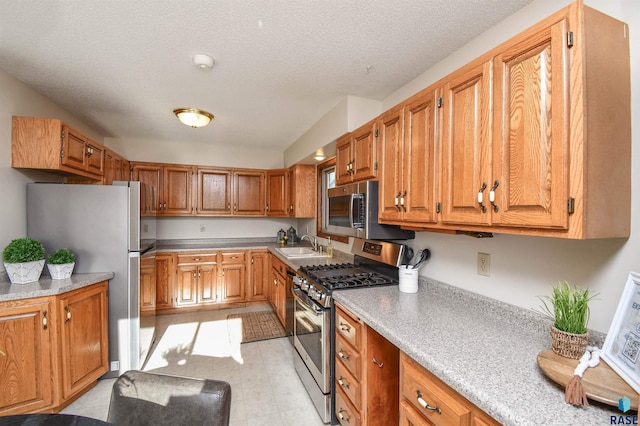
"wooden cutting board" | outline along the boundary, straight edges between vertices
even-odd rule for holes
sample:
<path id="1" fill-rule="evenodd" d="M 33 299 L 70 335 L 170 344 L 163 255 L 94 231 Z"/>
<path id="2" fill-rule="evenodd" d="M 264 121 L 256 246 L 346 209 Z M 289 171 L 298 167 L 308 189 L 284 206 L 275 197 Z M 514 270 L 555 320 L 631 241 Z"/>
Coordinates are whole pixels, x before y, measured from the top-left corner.
<path id="1" fill-rule="evenodd" d="M 638 395 L 602 358 L 599 365 L 593 368 L 588 368 L 581 379 L 583 388 L 589 400 L 599 401 L 605 404 L 617 407 L 619 398 L 626 395 L 630 400 L 630 405 L 632 410 L 638 410 Z M 580 360 L 563 357 L 558 355 L 550 348 L 539 353 L 537 358 L 539 367 L 547 377 L 559 384 L 564 388 L 572 378 L 575 369 Z"/>

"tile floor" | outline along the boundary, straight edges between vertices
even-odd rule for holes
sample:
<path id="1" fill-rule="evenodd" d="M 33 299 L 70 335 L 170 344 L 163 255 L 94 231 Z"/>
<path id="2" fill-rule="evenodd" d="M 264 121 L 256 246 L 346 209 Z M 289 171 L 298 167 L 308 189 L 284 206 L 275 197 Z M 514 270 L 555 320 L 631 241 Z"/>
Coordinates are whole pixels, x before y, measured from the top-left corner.
<path id="1" fill-rule="evenodd" d="M 156 341 L 144 370 L 192 377 L 220 379 L 229 382 L 232 388 L 231 425 L 281 425 L 285 426 L 296 425 L 323 426 L 321 421 L 293 366 L 293 349 L 287 338 L 240 344 L 237 337 L 238 323 L 227 324 L 227 314 L 251 310 L 260 310 L 266 307 L 255 307 L 158 316 Z M 62 411 L 105 420 L 107 416 L 111 388 L 115 379 L 103 379 L 92 389 Z"/>

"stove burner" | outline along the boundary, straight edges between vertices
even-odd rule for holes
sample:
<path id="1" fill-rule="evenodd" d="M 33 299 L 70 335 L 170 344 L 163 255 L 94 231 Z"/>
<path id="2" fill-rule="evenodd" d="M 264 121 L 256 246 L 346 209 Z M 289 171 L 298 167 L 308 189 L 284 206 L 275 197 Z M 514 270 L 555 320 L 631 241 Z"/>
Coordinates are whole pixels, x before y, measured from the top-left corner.
<path id="1" fill-rule="evenodd" d="M 323 286 L 329 290 L 371 286 L 378 285 L 387 285 L 396 284 L 395 280 L 379 273 L 360 266 L 348 263 L 343 264 L 321 265 L 313 265 L 301 267 L 300 270 L 318 284 Z"/>

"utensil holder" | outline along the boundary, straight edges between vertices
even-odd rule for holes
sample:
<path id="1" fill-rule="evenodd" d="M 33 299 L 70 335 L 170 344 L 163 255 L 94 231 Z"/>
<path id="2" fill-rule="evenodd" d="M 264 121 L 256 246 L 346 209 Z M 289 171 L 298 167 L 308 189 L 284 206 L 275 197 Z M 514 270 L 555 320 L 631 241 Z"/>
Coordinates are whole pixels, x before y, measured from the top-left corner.
<path id="1" fill-rule="evenodd" d="M 401 265 L 399 268 L 399 291 L 406 293 L 415 293 L 418 291 L 418 287 L 419 269 L 414 269 L 409 265 Z"/>

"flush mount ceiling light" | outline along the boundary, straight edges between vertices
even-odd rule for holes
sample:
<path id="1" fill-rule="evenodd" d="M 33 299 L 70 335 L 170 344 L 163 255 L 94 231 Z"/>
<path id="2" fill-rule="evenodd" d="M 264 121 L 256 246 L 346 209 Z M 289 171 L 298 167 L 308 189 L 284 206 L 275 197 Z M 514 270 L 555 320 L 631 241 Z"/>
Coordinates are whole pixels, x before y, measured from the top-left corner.
<path id="1" fill-rule="evenodd" d="M 211 57 L 207 55 L 203 54 L 197 54 L 193 56 L 193 62 L 195 66 L 202 70 L 209 70 L 213 67 L 214 63 L 214 59 Z"/>
<path id="2" fill-rule="evenodd" d="M 214 117 L 212 114 L 206 111 L 195 108 L 178 108 L 173 111 L 179 120 L 184 124 L 193 128 L 203 127 L 208 125 L 209 123 Z"/>
<path id="3" fill-rule="evenodd" d="M 314 160 L 318 161 L 322 161 L 327 157 L 324 154 L 320 152 L 321 153 L 317 153 L 313 155 Z"/>

